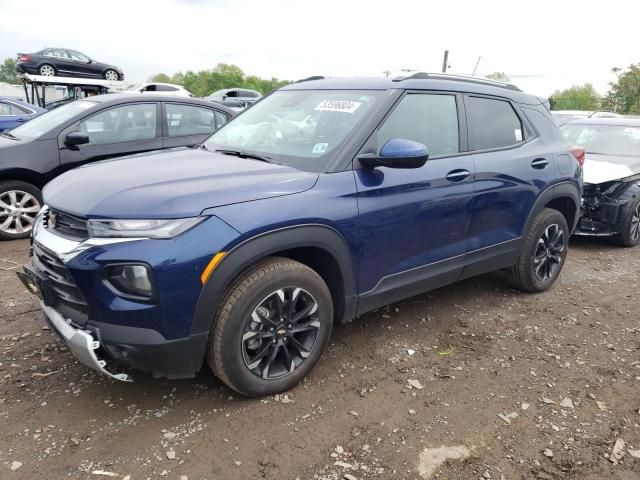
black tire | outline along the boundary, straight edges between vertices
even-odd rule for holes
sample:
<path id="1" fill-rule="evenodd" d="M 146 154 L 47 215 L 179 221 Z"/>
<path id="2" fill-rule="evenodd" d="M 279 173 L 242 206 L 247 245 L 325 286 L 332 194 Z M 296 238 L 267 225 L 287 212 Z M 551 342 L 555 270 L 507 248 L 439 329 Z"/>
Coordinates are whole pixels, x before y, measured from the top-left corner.
<path id="1" fill-rule="evenodd" d="M 22 181 L 11 180 L 0 182 L 0 240 L 12 240 L 26 238 L 31 234 L 33 222 L 37 213 L 43 204 L 41 191 L 33 185 Z M 16 212 L 15 205 L 11 200 L 14 196 L 18 202 L 21 198 L 24 203 L 20 208 L 20 215 L 14 216 Z M 16 228 L 21 224 L 23 228 Z"/>
<path id="2" fill-rule="evenodd" d="M 111 79 L 107 78 L 111 75 L 116 77 L 115 80 L 112 77 L 111 81 L 115 81 L 119 80 L 119 75 L 116 71 L 112 69 L 109 69 L 104 72 L 104 79 L 109 80 Z"/>
<path id="3" fill-rule="evenodd" d="M 300 263 L 287 258 L 269 257 L 244 273 L 232 284 L 220 305 L 213 326 L 207 357 L 208 363 L 216 375 L 229 387 L 239 393 L 248 397 L 270 395 L 291 389 L 304 378 L 320 358 L 328 343 L 333 323 L 333 305 L 330 292 L 324 281 L 315 271 Z M 294 297 L 293 310 L 301 315 L 306 311 L 311 313 L 296 320 L 290 311 L 279 315 L 289 307 L 286 301 Z"/>
<path id="4" fill-rule="evenodd" d="M 58 73 L 57 72 L 54 66 L 49 64 L 43 64 L 38 67 L 38 74 L 42 76 L 54 76 Z M 49 72 L 53 72 L 52 74 Z"/>
<path id="5" fill-rule="evenodd" d="M 623 205 L 619 222 L 618 233 L 612 237 L 613 242 L 619 245 L 627 248 L 636 246 L 640 241 L 640 196 L 636 190 L 626 192 L 629 201 Z"/>
<path id="6" fill-rule="evenodd" d="M 514 287 L 523 291 L 533 293 L 541 292 L 549 288 L 555 281 L 559 275 L 564 264 L 566 257 L 570 232 L 565 217 L 557 210 L 545 208 L 534 219 L 529 229 L 525 234 L 522 252 L 514 266 L 505 270 L 507 281 Z M 548 244 L 544 244 L 546 237 Z M 554 237 L 557 232 L 558 238 Z"/>

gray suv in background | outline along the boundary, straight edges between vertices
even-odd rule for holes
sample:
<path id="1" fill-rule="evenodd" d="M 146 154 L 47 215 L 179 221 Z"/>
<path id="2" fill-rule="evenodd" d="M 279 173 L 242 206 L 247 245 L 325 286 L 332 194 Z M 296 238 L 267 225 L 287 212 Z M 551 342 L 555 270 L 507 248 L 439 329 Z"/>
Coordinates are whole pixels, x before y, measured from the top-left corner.
<path id="1" fill-rule="evenodd" d="M 204 98 L 211 101 L 218 103 L 230 108 L 237 109 L 243 109 L 254 103 L 262 97 L 261 93 L 255 90 L 238 88 L 232 88 L 230 89 L 221 89 Z"/>

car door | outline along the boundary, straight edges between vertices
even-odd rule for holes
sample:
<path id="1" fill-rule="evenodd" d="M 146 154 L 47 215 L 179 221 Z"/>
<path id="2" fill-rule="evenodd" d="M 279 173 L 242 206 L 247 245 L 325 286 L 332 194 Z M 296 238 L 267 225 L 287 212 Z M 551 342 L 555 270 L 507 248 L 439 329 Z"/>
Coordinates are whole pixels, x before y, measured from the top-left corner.
<path id="1" fill-rule="evenodd" d="M 165 132 L 163 136 L 163 146 L 167 148 L 181 146 L 193 146 L 201 143 L 226 121 L 223 114 L 214 109 L 203 106 L 185 104 L 181 103 L 166 102 L 163 105 L 165 124 L 164 126 Z"/>
<path id="2" fill-rule="evenodd" d="M 70 63 L 74 71 L 84 76 L 94 76 L 98 74 L 95 70 L 95 65 L 90 61 L 89 57 L 77 51 L 73 50 L 67 50 L 67 54 L 70 59 Z"/>
<path id="3" fill-rule="evenodd" d="M 65 49 L 59 49 L 52 49 L 45 55 L 52 57 L 51 59 L 54 67 L 56 71 L 56 76 L 73 76 L 77 75 L 76 64 L 70 57 Z"/>
<path id="4" fill-rule="evenodd" d="M 354 171 L 357 189 L 359 244 L 359 290 L 361 297 L 361 311 L 400 299 L 430 288 L 455 281 L 463 266 L 470 209 L 473 196 L 474 166 L 472 156 L 466 153 L 466 128 L 461 94 L 440 92 L 407 92 L 368 141 L 361 153 L 369 153 L 373 147 L 377 152 L 391 138 L 403 138 L 423 143 L 430 152 L 429 158 L 423 167 L 415 169 L 376 168 L 367 170 L 356 163 Z"/>
<path id="5" fill-rule="evenodd" d="M 507 99 L 470 94 L 465 96 L 469 138 L 469 148 L 472 153 L 476 171 L 475 192 L 469 230 L 469 250 L 467 258 L 468 269 L 472 269 L 474 264 L 491 263 L 494 270 L 512 264 L 519 253 L 521 234 L 536 197 L 557 175 L 554 157 L 537 137 L 517 106 Z"/>
<path id="6" fill-rule="evenodd" d="M 58 141 L 60 152 L 60 158 L 63 169 L 67 170 L 88 162 L 158 149 L 162 148 L 160 113 L 160 105 L 156 102 L 134 102 L 105 108 L 88 116 L 65 129 L 59 134 Z M 64 142 L 65 136 L 72 132 L 82 132 L 87 134 L 90 140 L 88 144 L 71 147 L 66 146 Z"/>

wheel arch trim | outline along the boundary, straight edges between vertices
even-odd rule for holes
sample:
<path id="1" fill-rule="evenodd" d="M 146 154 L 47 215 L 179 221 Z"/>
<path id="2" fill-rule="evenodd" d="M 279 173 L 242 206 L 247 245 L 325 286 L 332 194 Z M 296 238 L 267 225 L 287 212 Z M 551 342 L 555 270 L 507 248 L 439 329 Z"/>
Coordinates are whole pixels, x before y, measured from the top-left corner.
<path id="1" fill-rule="evenodd" d="M 564 198 L 571 200 L 575 206 L 575 217 L 569 226 L 570 232 L 573 232 L 578 222 L 580 215 L 581 196 L 579 188 L 574 182 L 567 181 L 552 185 L 547 188 L 537 197 L 530 211 L 522 233 L 524 236 L 528 231 L 531 224 L 536 217 L 545 207 L 551 201 Z"/>
<path id="2" fill-rule="evenodd" d="M 218 263 L 203 287 L 197 303 L 192 323 L 191 335 L 210 331 L 215 315 L 228 288 L 235 278 L 244 271 L 264 258 L 282 251 L 306 247 L 314 247 L 325 251 L 335 259 L 342 277 L 345 305 L 342 316 L 347 320 L 355 316 L 356 306 L 356 296 L 355 273 L 352 255 L 345 239 L 335 228 L 322 224 L 307 224 L 286 227 L 261 233 L 245 240 L 228 250 L 224 256 Z"/>

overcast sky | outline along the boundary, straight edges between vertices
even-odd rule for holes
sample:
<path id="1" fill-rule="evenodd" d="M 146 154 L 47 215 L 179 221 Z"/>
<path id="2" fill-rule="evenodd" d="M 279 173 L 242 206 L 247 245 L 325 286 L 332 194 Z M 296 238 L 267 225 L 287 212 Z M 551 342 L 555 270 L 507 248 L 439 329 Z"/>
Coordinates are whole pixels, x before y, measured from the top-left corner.
<path id="1" fill-rule="evenodd" d="M 220 62 L 237 64 L 245 73 L 293 80 L 316 74 L 331 76 L 377 76 L 387 69 L 399 73 L 404 68 L 435 72 L 441 70 L 443 51 L 448 48 L 450 72 L 470 74 L 481 55 L 477 73 L 482 75 L 501 70 L 525 91 L 547 96 L 556 89 L 590 81 L 600 93 L 606 93 L 612 67 L 640 62 L 638 27 L 640 1 L 612 1 L 540 0 L 527 2 L 486 0 L 461 1 L 395 0 L 127 0 L 92 1 L 88 0 L 0 0 L 0 59 L 53 46 L 77 49 L 98 60 L 121 66 L 128 81 L 144 81 L 155 73 L 208 69 Z"/>

